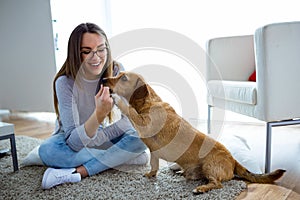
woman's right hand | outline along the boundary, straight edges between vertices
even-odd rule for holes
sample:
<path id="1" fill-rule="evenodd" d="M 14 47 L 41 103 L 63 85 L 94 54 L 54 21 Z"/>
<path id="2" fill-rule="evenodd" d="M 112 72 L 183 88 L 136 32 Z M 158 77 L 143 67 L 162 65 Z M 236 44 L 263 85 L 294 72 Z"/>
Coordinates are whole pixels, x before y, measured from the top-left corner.
<path id="1" fill-rule="evenodd" d="M 110 95 L 109 88 L 102 85 L 99 91 L 96 95 L 95 98 L 96 112 L 97 120 L 99 124 L 102 123 L 102 122 L 106 116 L 110 113 L 113 107 L 113 100 Z"/>

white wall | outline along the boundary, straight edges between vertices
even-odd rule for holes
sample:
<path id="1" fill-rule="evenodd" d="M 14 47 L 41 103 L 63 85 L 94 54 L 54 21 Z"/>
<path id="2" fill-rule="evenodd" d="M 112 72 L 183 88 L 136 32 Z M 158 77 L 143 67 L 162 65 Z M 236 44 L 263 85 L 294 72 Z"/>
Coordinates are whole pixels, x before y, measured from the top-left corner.
<path id="1" fill-rule="evenodd" d="M 55 73 L 55 64 L 51 17 L 49 1 L 51 1 L 53 18 L 57 20 L 53 28 L 58 35 L 57 68 L 61 66 L 66 56 L 67 41 L 72 29 L 81 22 L 95 22 L 105 30 L 111 40 L 128 31 L 143 28 L 154 28 L 171 30 L 185 36 L 201 46 L 204 51 L 206 40 L 213 37 L 254 33 L 254 29 L 267 23 L 283 21 L 300 20 L 299 10 L 297 4 L 298 0 L 251 0 L 247 1 L 233 0 L 184 0 L 114 0 L 110 1 L 98 0 L 0 0 L 0 40 L 1 44 L 0 55 L 1 62 L 0 71 L 0 109 L 39 111 L 45 111 L 52 110 L 52 80 Z M 192 88 L 199 103 L 202 118 L 206 118 L 206 91 L 203 79 L 190 77 L 194 73 L 185 69 L 191 68 L 188 62 L 184 62 L 174 55 L 160 50 L 152 52 L 143 49 L 138 51 L 132 52 L 118 58 L 127 69 L 133 69 L 140 66 L 152 64 L 169 66 L 175 69 L 180 73 L 189 73 L 186 79 L 190 82 L 194 81 L 195 88 Z M 176 93 L 173 98 L 169 91 L 163 91 L 179 111 L 181 106 L 176 99 Z M 118 42 L 118 46 L 127 45 L 128 40 L 123 44 Z M 111 50 L 116 53 L 116 48 Z"/>
<path id="2" fill-rule="evenodd" d="M 56 72 L 54 50 L 53 34 L 50 4 L 50 0 L 0 0 L 0 42 L 1 46 L 0 51 L 0 109 L 6 109 L 22 111 L 53 111 L 52 81 Z"/>
<path id="3" fill-rule="evenodd" d="M 200 58 L 205 50 L 206 41 L 211 38 L 238 35 L 246 35 L 253 34 L 257 28 L 268 23 L 288 21 L 300 21 L 300 14 L 297 0 L 185 0 L 112 0 L 111 3 L 112 40 L 127 32 L 140 29 L 164 29 L 176 32 L 190 39 L 199 46 L 197 52 L 193 51 L 193 48 L 185 50 L 186 54 L 198 54 Z M 174 47 L 170 49 L 151 48 L 152 52 L 148 51 L 150 46 L 141 46 L 135 49 L 130 49 L 117 58 L 129 70 L 139 69 L 146 65 L 163 65 L 174 71 L 178 71 L 182 77 L 188 84 L 192 90 L 193 94 L 187 92 L 186 97 L 181 99 L 176 97 L 176 91 L 172 91 L 168 85 L 160 85 L 163 90 L 160 95 L 180 112 L 186 110 L 186 106 L 198 109 L 200 119 L 207 119 L 206 88 L 204 77 L 205 73 L 195 73 L 193 63 L 194 60 L 188 59 L 185 54 L 178 54 L 174 53 L 175 47 L 187 44 L 179 40 L 174 40 Z M 154 36 L 136 35 L 136 39 L 133 38 L 129 41 L 121 41 L 113 47 L 112 51 L 113 55 L 118 49 L 132 46 L 131 43 L 135 43 L 141 36 L 145 41 L 152 40 Z M 174 36 L 171 34 L 169 38 L 159 38 L 153 43 L 153 47 L 159 43 L 164 43 L 165 39 L 169 39 Z M 166 74 L 165 79 L 171 79 L 180 86 L 182 82 Z M 188 95 L 196 98 L 197 106 L 189 100 Z M 154 76 L 145 69 L 145 76 Z M 204 67 L 196 65 L 199 69 Z M 239 115 L 237 120 L 242 119 Z"/>
<path id="4" fill-rule="evenodd" d="M 141 28 L 162 28 L 178 32 L 190 38 L 201 45 L 204 49 L 206 40 L 215 37 L 238 35 L 245 34 L 245 35 L 252 34 L 255 29 L 268 23 L 288 21 L 299 21 L 300 19 L 298 0 L 185 0 L 121 0 L 111 0 L 112 28 L 112 36 L 128 31 Z"/>

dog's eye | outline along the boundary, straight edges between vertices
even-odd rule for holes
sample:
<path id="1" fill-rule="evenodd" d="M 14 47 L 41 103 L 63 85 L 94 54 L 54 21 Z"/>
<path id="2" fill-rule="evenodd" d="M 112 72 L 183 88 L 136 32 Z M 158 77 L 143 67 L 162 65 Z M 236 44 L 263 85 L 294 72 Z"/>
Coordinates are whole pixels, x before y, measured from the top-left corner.
<path id="1" fill-rule="evenodd" d="M 128 79 L 126 75 L 124 75 L 121 77 L 122 81 L 128 81 Z"/>

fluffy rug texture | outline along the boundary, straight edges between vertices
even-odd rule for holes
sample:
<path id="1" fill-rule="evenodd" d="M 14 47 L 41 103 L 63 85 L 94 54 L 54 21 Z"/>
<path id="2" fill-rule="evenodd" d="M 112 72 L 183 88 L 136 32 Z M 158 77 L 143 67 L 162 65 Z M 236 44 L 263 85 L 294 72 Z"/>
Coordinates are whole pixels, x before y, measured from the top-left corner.
<path id="1" fill-rule="evenodd" d="M 108 170 L 97 175 L 83 179 L 80 183 L 66 183 L 55 187 L 49 190 L 42 190 L 41 185 L 42 177 L 46 167 L 42 166 L 30 166 L 22 167 L 22 162 L 28 153 L 42 142 L 41 140 L 25 136 L 16 136 L 16 142 L 19 162 L 21 166 L 19 171 L 13 172 L 11 156 L 6 156 L 0 159 L 0 195 L 1 199 L 215 199 L 233 199 L 243 191 L 246 187 L 245 181 L 233 180 L 223 183 L 224 188 L 211 191 L 205 194 L 195 195 L 192 194 L 192 189 L 198 185 L 204 183 L 204 181 L 186 181 L 184 177 L 176 174 L 166 167 L 161 168 L 156 178 L 150 180 L 142 176 L 149 168 L 149 166 L 121 166 L 115 169 Z M 0 143 L 0 148 L 10 148 L 9 140 L 2 140 Z"/>

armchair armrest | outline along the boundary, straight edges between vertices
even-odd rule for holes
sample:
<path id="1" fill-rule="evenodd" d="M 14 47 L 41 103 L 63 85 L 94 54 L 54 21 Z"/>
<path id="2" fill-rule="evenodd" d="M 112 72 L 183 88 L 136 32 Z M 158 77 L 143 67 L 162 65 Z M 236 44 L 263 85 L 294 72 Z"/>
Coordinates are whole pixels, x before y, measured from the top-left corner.
<path id="1" fill-rule="evenodd" d="M 206 50 L 207 49 L 207 69 L 206 73 L 207 81 L 212 80 L 220 80 L 243 81 L 247 81 L 249 77 L 255 69 L 254 47 L 253 40 L 253 35 L 247 35 L 243 36 L 224 37 L 211 39 L 207 42 Z"/>
<path id="2" fill-rule="evenodd" d="M 277 23 L 264 26 L 256 30 L 254 38 L 255 42 L 255 48 L 257 83 L 258 101 L 265 110 L 266 115 L 265 117 L 265 121 L 272 121 L 285 119 L 298 118 L 300 117 L 300 43 L 300 22 L 288 22 L 286 23 Z"/>

